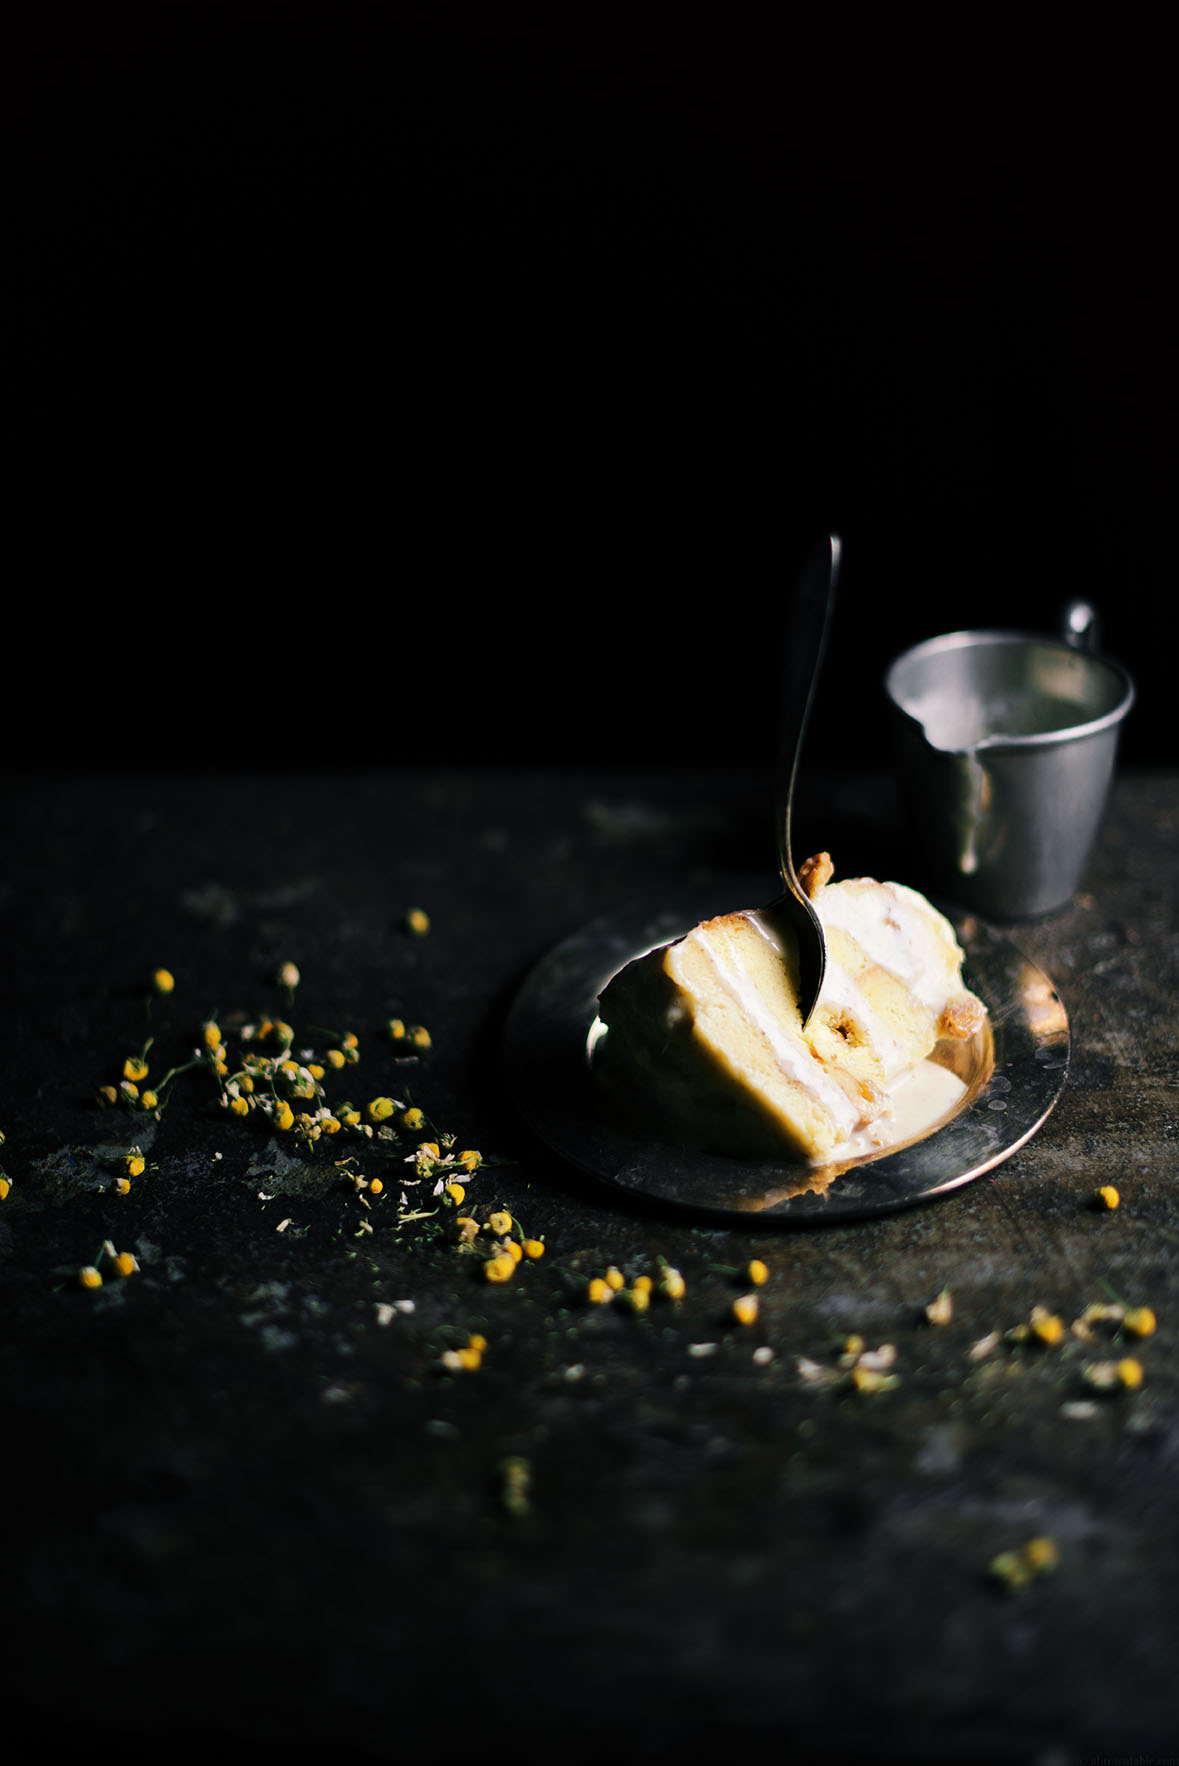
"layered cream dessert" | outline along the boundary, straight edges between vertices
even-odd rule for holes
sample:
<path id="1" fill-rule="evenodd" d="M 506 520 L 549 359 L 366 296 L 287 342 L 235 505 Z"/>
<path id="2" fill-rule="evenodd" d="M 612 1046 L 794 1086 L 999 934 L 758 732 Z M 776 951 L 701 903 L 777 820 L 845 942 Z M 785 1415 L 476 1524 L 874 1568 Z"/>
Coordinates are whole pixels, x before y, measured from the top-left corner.
<path id="1" fill-rule="evenodd" d="M 789 1155 L 817 1164 L 877 1152 L 919 1134 L 952 1112 L 965 1087 L 952 1062 L 929 1059 L 948 1042 L 963 1044 L 983 1027 L 986 1008 L 962 981 L 963 952 L 948 920 L 912 887 L 862 878 L 833 882 L 830 857 L 820 853 L 799 871 L 827 938 L 827 967 L 817 1005 L 804 1028 L 799 1010 L 797 953 L 793 931 L 784 915 L 772 908 L 733 912 L 702 922 L 676 942 L 638 957 L 611 980 L 599 999 L 605 1073 L 613 1091 L 665 1138 L 739 1156 Z"/>

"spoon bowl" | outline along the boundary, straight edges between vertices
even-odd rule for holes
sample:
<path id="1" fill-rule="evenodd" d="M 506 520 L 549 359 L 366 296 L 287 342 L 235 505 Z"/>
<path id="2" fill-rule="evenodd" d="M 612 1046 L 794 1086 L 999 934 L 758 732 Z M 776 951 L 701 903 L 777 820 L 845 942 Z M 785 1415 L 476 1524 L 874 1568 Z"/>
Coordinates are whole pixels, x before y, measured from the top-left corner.
<path id="1" fill-rule="evenodd" d="M 817 544 L 807 557 L 795 588 L 787 630 L 786 660 L 778 758 L 775 829 L 784 894 L 772 905 L 795 932 L 799 969 L 799 1010 L 804 1027 L 812 1014 L 820 992 L 826 967 L 826 937 L 817 913 L 799 877 L 792 857 L 792 807 L 800 755 L 824 653 L 839 573 L 842 547 L 839 537 L 831 536 Z"/>

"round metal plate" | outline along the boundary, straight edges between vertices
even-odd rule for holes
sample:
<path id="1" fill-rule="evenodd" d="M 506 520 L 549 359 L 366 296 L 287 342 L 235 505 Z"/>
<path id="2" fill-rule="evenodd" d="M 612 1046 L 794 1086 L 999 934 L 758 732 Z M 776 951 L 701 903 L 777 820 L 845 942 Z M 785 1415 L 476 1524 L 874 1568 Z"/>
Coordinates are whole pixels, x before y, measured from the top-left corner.
<path id="1" fill-rule="evenodd" d="M 965 1053 L 966 1098 L 954 1116 L 925 1138 L 874 1156 L 820 1169 L 780 1159 L 735 1159 L 663 1142 L 612 1118 L 595 1077 L 593 1046 L 598 1033 L 597 998 L 609 979 L 630 960 L 685 933 L 701 919 L 730 910 L 736 897 L 730 882 L 719 901 L 717 886 L 684 890 L 670 907 L 624 909 L 584 927 L 550 951 L 528 975 L 507 1016 L 504 1049 L 507 1079 L 516 1107 L 542 1141 L 561 1158 L 622 1191 L 675 1208 L 751 1224 L 754 1214 L 766 1225 L 793 1226 L 882 1215 L 949 1192 L 991 1171 L 1026 1142 L 1042 1124 L 1064 1089 L 1070 1050 L 1067 1014 L 1050 980 L 999 931 L 942 903 L 965 951 L 964 980 L 988 1007 L 989 1024 Z"/>

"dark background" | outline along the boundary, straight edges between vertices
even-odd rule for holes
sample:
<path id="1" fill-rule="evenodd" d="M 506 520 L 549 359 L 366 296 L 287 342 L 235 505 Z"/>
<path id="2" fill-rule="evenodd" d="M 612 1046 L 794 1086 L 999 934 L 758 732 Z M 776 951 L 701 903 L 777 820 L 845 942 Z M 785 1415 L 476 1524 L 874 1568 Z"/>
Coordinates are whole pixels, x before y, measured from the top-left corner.
<path id="1" fill-rule="evenodd" d="M 68 32 L 29 55 L 16 80 L 16 569 L 9 573 L 9 687 L 36 688 L 37 713 L 9 721 L 9 760 L 176 766 L 750 762 L 772 745 L 786 590 L 813 538 L 837 530 L 846 544 L 842 596 L 811 738 L 813 755 L 839 763 L 880 758 L 882 668 L 909 641 L 968 624 L 1053 628 L 1072 594 L 1099 606 L 1105 646 L 1140 682 L 1122 756 L 1140 764 L 1177 758 L 1165 627 L 1175 582 L 1169 432 L 1172 401 L 1159 46 L 1147 40 L 1010 41 L 803 43 L 785 30 L 613 26 L 568 19 L 559 43 L 517 20 L 481 27 L 454 13 L 436 29 L 382 41 L 150 41 L 103 26 L 87 42 Z"/>

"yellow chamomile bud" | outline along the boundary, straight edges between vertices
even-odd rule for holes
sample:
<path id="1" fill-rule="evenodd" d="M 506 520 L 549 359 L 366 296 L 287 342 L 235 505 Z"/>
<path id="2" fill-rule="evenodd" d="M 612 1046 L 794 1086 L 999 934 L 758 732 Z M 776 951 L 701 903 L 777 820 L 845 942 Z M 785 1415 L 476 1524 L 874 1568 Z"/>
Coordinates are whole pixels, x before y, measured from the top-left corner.
<path id="1" fill-rule="evenodd" d="M 367 1107 L 366 1114 L 371 1122 L 378 1123 L 385 1121 L 393 1114 L 395 1106 L 391 1098 L 381 1096 L 371 1100 Z"/>
<path id="2" fill-rule="evenodd" d="M 152 980 L 152 984 L 156 992 L 163 995 L 170 994 L 174 988 L 174 978 L 170 971 L 165 968 L 160 968 L 155 971 Z"/>
<path id="3" fill-rule="evenodd" d="M 128 1277 L 140 1268 L 134 1255 L 125 1251 L 118 1254 L 114 1260 L 115 1268 L 121 1276 Z"/>
<path id="4" fill-rule="evenodd" d="M 429 1032 L 424 1026 L 418 1025 L 412 1028 L 410 1032 L 410 1040 L 415 1048 L 422 1050 L 428 1050 L 432 1045 L 432 1040 Z"/>
<path id="5" fill-rule="evenodd" d="M 512 1217 L 506 1210 L 497 1210 L 489 1216 L 486 1224 L 489 1231 L 497 1236 L 503 1236 L 510 1232 L 512 1224 Z"/>
<path id="6" fill-rule="evenodd" d="M 219 1049 L 221 1045 L 221 1033 L 218 1025 L 213 1021 L 207 1021 L 203 1027 L 203 1039 L 205 1047 L 211 1052 Z"/>
<path id="7" fill-rule="evenodd" d="M 587 1286 L 586 1295 L 587 1301 L 592 1304 L 604 1304 L 612 1298 L 613 1291 L 601 1277 L 595 1277 L 590 1280 Z"/>
<path id="8" fill-rule="evenodd" d="M 294 1124 L 294 1114 L 287 1103 L 281 1102 L 276 1109 L 273 1116 L 274 1126 L 278 1129 L 285 1132 L 290 1130 Z"/>
<path id="9" fill-rule="evenodd" d="M 387 1028 L 390 1038 L 394 1041 L 404 1040 L 407 1034 L 406 1026 L 403 1020 L 397 1017 L 389 1019 Z"/>
<path id="10" fill-rule="evenodd" d="M 139 1101 L 140 1108 L 147 1112 L 153 1111 L 158 1108 L 159 1100 L 157 1094 L 151 1090 L 144 1090 L 141 1095 Z"/>
<path id="11" fill-rule="evenodd" d="M 1129 1308 L 1125 1313 L 1122 1322 L 1125 1329 L 1138 1337 L 1152 1335 L 1156 1328 L 1156 1318 L 1153 1309 L 1143 1306 Z"/>
<path id="12" fill-rule="evenodd" d="M 147 1062 L 141 1057 L 131 1056 L 124 1061 L 123 1068 L 124 1078 L 136 1084 L 145 1079 L 149 1071 Z"/>
<path id="13" fill-rule="evenodd" d="M 679 1270 L 669 1267 L 664 1269 L 659 1285 L 661 1293 L 666 1297 L 675 1300 L 682 1299 L 686 1292 L 686 1281 Z"/>
<path id="14" fill-rule="evenodd" d="M 1117 1376 L 1123 1386 L 1128 1389 L 1136 1389 L 1142 1384 L 1144 1377 L 1144 1372 L 1141 1362 L 1131 1356 L 1119 1360 L 1116 1365 Z"/>
<path id="15" fill-rule="evenodd" d="M 515 1267 L 515 1260 L 505 1252 L 501 1252 L 487 1260 L 484 1266 L 484 1275 L 487 1280 L 496 1283 L 502 1283 L 508 1281 L 514 1273 Z"/>
<path id="16" fill-rule="evenodd" d="M 145 1169 L 145 1157 L 138 1149 L 133 1149 L 124 1156 L 122 1161 L 125 1174 L 129 1177 L 141 1175 Z"/>
<path id="17" fill-rule="evenodd" d="M 79 1270 L 79 1280 L 82 1286 L 91 1289 L 96 1289 L 102 1286 L 103 1279 L 98 1269 L 92 1265 L 87 1265 Z"/>
<path id="18" fill-rule="evenodd" d="M 375 1195 L 383 1193 L 384 1185 L 381 1179 L 378 1177 L 372 1179 L 369 1185 L 369 1189 L 370 1193 Z"/>
<path id="19" fill-rule="evenodd" d="M 94 1098 L 100 1108 L 107 1108 L 117 1103 L 119 1094 L 113 1085 L 107 1084 L 98 1088 Z"/>
<path id="20" fill-rule="evenodd" d="M 125 1195 L 129 1193 L 131 1186 L 131 1182 L 129 1178 L 125 1176 L 120 1176 L 115 1179 L 114 1186 L 116 1193 Z"/>
<path id="21" fill-rule="evenodd" d="M 1029 1320 L 1031 1330 L 1038 1340 L 1047 1345 L 1057 1345 L 1063 1338 L 1065 1329 L 1062 1319 L 1058 1316 L 1050 1313 L 1043 1306 L 1037 1306 L 1032 1309 Z"/>
<path id="22" fill-rule="evenodd" d="M 610 1266 L 605 1273 L 605 1280 L 608 1287 L 615 1292 L 621 1291 L 625 1285 L 625 1279 L 621 1271 L 615 1266 Z"/>
<path id="23" fill-rule="evenodd" d="M 277 978 L 279 985 L 288 990 L 292 990 L 298 986 L 301 978 L 299 969 L 293 961 L 285 961 L 279 968 Z"/>
<path id="24" fill-rule="evenodd" d="M 430 921 L 428 916 L 421 908 L 411 908 L 406 917 L 406 924 L 409 931 L 416 936 L 424 936 L 430 929 Z"/>
<path id="25" fill-rule="evenodd" d="M 466 1193 L 464 1186 L 456 1182 L 451 1182 L 445 1186 L 444 1192 L 447 1197 L 454 1205 L 458 1206 L 464 1201 Z"/>
<path id="26" fill-rule="evenodd" d="M 460 1152 L 457 1157 L 457 1162 L 466 1172 L 474 1172 L 482 1162 L 480 1153 L 475 1150 L 466 1150 Z"/>
<path id="27" fill-rule="evenodd" d="M 249 1112 L 249 1104 L 246 1098 L 241 1096 L 234 1096 L 229 1101 L 228 1107 L 231 1113 L 239 1117 L 245 1117 Z"/>
<path id="28" fill-rule="evenodd" d="M 11 1184 L 6 1175 L 0 1174 L 0 1201 L 6 1200 L 11 1190 Z"/>
<path id="29" fill-rule="evenodd" d="M 326 1051 L 324 1058 L 326 1065 L 335 1071 L 339 1071 L 346 1063 L 346 1058 L 342 1050 L 335 1048 L 331 1048 Z"/>
<path id="30" fill-rule="evenodd" d="M 756 1296 L 752 1294 L 747 1294 L 734 1299 L 732 1306 L 732 1311 L 735 1321 L 742 1325 L 749 1325 L 755 1322 L 758 1315 L 758 1301 Z"/>
<path id="31" fill-rule="evenodd" d="M 531 1260 L 537 1260 L 544 1255 L 545 1247 L 543 1241 L 538 1239 L 526 1239 L 523 1243 L 523 1254 Z"/>
<path id="32" fill-rule="evenodd" d="M 762 1260 L 754 1259 L 748 1264 L 747 1275 L 750 1282 L 755 1285 L 763 1285 L 768 1279 L 769 1271 L 767 1266 Z"/>
<path id="33" fill-rule="evenodd" d="M 1025 1562 L 1034 1573 L 1038 1574 L 1055 1569 L 1059 1560 L 1059 1553 L 1055 1541 L 1046 1536 L 1039 1536 L 1028 1541 L 1021 1550 Z"/>
<path id="34" fill-rule="evenodd" d="M 401 1120 L 402 1125 L 406 1130 L 413 1132 L 425 1126 L 425 1115 L 418 1107 L 411 1107 L 403 1113 Z"/>
<path id="35" fill-rule="evenodd" d="M 1102 1185 L 1095 1193 L 1094 1202 L 1100 1208 L 1107 1211 L 1116 1210 L 1120 1204 L 1120 1195 L 1118 1189 L 1112 1184 Z"/>

